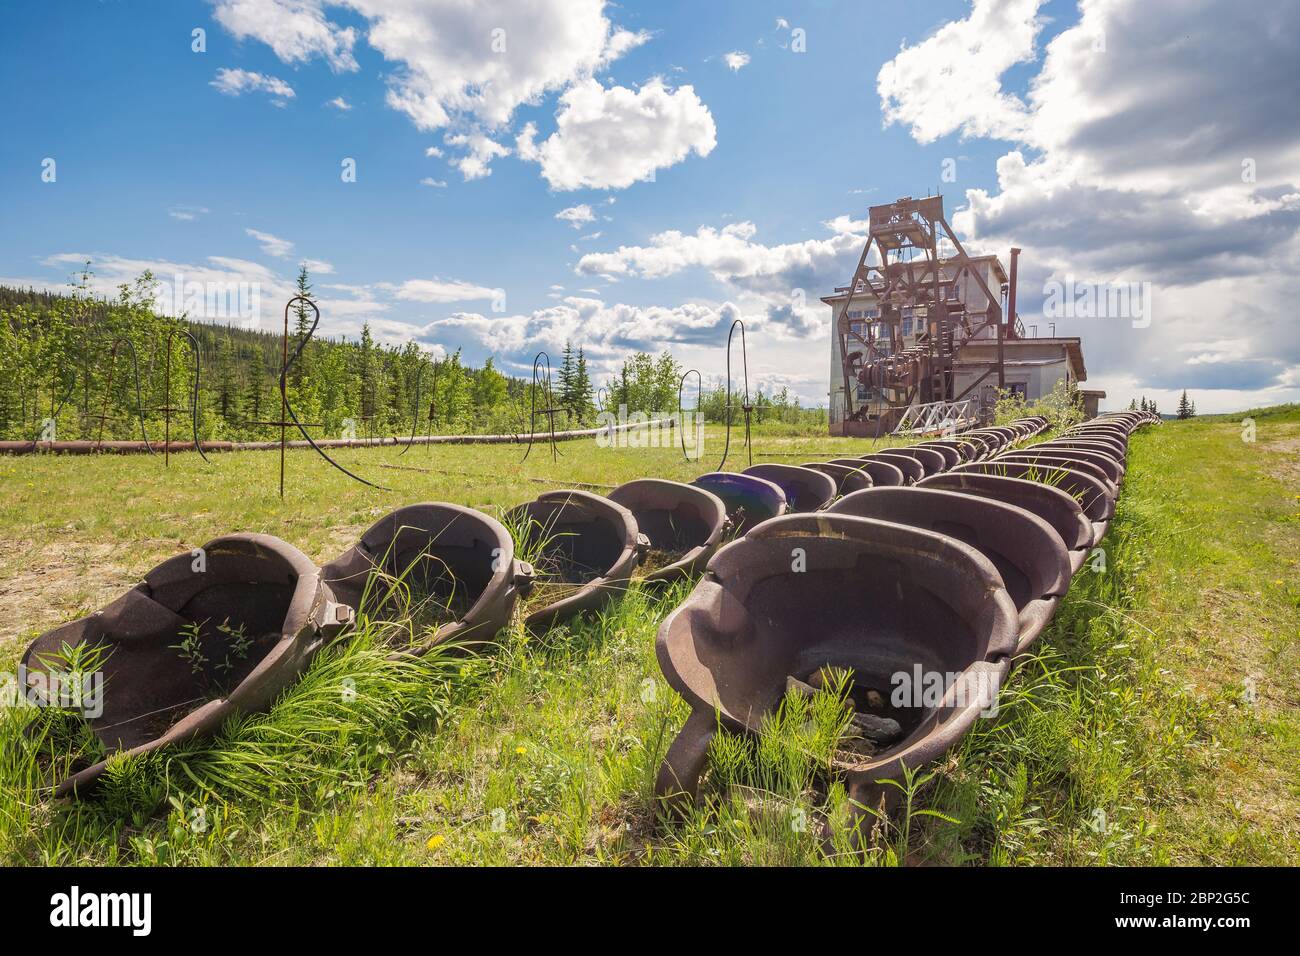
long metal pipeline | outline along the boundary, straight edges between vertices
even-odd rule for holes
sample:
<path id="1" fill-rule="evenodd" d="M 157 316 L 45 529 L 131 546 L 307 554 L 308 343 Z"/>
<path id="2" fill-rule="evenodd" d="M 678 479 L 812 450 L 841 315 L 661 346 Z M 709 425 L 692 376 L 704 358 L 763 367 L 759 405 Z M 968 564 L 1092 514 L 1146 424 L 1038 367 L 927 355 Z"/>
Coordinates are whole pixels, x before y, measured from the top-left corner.
<path id="1" fill-rule="evenodd" d="M 548 431 L 534 434 L 486 434 L 364 438 L 317 440 L 315 445 L 325 448 L 356 448 L 413 444 L 417 445 L 492 444 L 525 444 L 532 440 L 549 440 L 552 434 Z M 130 454 L 164 450 L 164 442 L 120 441 L 69 440 L 65 441 L 0 441 L 0 454 L 20 455 L 42 453 L 68 454 L 72 455 L 102 453 Z M 575 440 L 648 427 L 675 427 L 675 418 L 669 417 L 647 421 L 554 432 L 555 441 Z M 260 451 L 279 450 L 279 441 L 238 442 L 222 441 L 201 441 L 200 446 L 204 452 Z M 194 442 L 172 441 L 168 450 L 172 453 L 195 450 Z M 301 439 L 285 443 L 289 449 L 310 448 L 309 443 Z"/>

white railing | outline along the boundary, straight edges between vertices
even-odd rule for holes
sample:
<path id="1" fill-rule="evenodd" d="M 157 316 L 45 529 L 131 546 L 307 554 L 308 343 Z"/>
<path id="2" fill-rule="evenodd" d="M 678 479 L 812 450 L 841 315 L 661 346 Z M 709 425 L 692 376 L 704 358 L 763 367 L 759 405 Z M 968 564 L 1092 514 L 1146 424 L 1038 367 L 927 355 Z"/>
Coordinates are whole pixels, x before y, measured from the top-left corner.
<path id="1" fill-rule="evenodd" d="M 895 435 L 912 435 L 932 433 L 954 434 L 978 423 L 978 407 L 975 399 L 965 399 L 958 401 L 940 401 L 910 406 L 906 410 L 893 431 Z"/>

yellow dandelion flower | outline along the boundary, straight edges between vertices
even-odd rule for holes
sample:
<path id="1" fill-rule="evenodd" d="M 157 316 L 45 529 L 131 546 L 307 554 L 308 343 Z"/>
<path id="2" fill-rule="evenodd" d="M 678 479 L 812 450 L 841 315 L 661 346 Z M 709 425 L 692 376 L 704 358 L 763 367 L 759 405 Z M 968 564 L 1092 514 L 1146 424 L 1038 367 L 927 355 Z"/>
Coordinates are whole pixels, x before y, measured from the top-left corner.
<path id="1" fill-rule="evenodd" d="M 426 843 L 426 847 L 431 851 L 437 851 L 445 841 L 445 836 L 439 834 L 430 837 Z"/>

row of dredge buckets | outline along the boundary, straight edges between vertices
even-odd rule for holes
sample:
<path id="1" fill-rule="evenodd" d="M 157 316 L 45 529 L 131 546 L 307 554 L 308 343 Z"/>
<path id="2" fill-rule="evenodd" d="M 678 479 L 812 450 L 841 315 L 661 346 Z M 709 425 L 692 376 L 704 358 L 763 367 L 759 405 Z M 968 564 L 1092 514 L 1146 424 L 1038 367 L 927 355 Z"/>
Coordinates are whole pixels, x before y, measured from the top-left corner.
<path id="1" fill-rule="evenodd" d="M 660 769 L 655 789 L 665 811 L 676 812 L 697 798 L 711 737 L 722 727 L 753 734 L 789 691 L 814 693 L 831 670 L 846 671 L 853 718 L 836 766 L 859 810 L 879 798 L 881 784 L 942 754 L 965 734 L 1013 664 L 1047 626 L 1073 575 L 1107 529 L 1124 475 L 1128 435 L 1157 418 L 1142 412 L 1097 417 L 1041 444 L 1017 447 L 1047 428 L 1040 417 L 832 463 L 754 465 L 742 473 L 709 473 L 689 484 L 649 478 L 630 481 L 604 497 L 577 490 L 549 492 L 506 513 L 504 521 L 454 504 L 416 504 L 385 515 L 339 557 L 320 568 L 291 544 L 264 534 L 231 534 L 159 564 L 141 583 L 99 611 L 46 632 L 27 648 L 18 672 L 30 698 L 58 707 L 60 677 L 91 659 L 102 673 L 101 706 L 85 719 L 112 759 L 215 733 L 234 714 L 266 710 L 305 670 L 317 652 L 349 629 L 358 613 L 374 615 L 418 597 L 421 614 L 431 614 L 430 638 L 393 654 L 420 654 L 441 643 L 486 643 L 509 622 L 522 599 L 525 627 L 541 631 L 623 594 L 635 575 L 649 585 L 703 575 L 657 632 L 657 655 L 664 677 L 693 709 Z M 949 674 L 943 698 L 894 706 L 891 683 L 896 674 Z M 55 797 L 89 795 L 107 767 L 107 758 L 51 783 Z M 535 567 L 518 559 L 507 524 L 520 530 Z"/>

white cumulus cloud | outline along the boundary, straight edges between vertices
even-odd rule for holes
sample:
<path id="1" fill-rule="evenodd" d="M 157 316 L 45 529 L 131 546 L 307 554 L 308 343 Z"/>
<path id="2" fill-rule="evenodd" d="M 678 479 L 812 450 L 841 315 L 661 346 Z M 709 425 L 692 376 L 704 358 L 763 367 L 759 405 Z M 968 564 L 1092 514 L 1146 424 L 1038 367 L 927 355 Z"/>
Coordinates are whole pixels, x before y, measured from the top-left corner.
<path id="1" fill-rule="evenodd" d="M 356 37 L 355 29 L 338 27 L 325 17 L 321 3 L 310 0 L 216 0 L 213 17 L 237 39 L 254 39 L 266 44 L 286 63 L 304 62 L 318 56 L 323 57 L 335 71 L 351 71 L 359 68 L 352 52 Z"/>
<path id="2" fill-rule="evenodd" d="M 495 299 L 501 294 L 501 290 L 482 286 L 459 280 L 448 280 L 435 277 L 431 279 L 414 279 L 403 282 L 395 291 L 394 297 L 402 300 L 444 304 L 448 303 Z"/>
<path id="3" fill-rule="evenodd" d="M 220 68 L 210 84 L 221 93 L 231 96 L 239 96 L 246 92 L 264 92 L 282 101 L 295 98 L 295 90 L 280 78 L 260 73 L 240 69 Z"/>
<path id="4" fill-rule="evenodd" d="M 365 41 L 397 68 L 389 75 L 387 101 L 422 129 L 446 127 L 459 115 L 491 128 L 507 124 L 516 109 L 598 70 L 649 39 L 649 34 L 619 28 L 605 15 L 606 0 L 495 0 L 491 4 L 458 0 L 270 0 L 215 0 L 214 16 L 233 36 L 265 42 L 286 64 L 322 57 L 337 71 L 359 68 L 353 52 L 357 31 L 329 20 L 327 6 L 347 8 L 366 19 Z"/>
<path id="5" fill-rule="evenodd" d="M 540 163 L 542 176 L 553 189 L 564 191 L 582 188 L 620 189 L 651 178 L 657 170 L 683 162 L 692 152 L 707 157 L 716 144 L 716 129 L 711 113 L 690 85 L 672 89 L 656 78 L 635 91 L 621 86 L 606 88 L 590 77 L 572 86 L 560 99 L 555 132 L 538 143 L 536 125 L 528 124 L 516 142 L 521 160 Z"/>
<path id="6" fill-rule="evenodd" d="M 294 245 L 291 241 L 283 239 L 269 233 L 247 228 L 245 231 L 247 235 L 255 239 L 261 246 L 264 253 L 271 256 L 281 258 L 287 257 L 292 252 Z"/>
<path id="7" fill-rule="evenodd" d="M 447 145 L 465 148 L 466 153 L 458 158 L 449 160 L 450 165 L 458 169 L 466 181 L 482 178 L 491 175 L 490 163 L 496 158 L 510 155 L 511 150 L 480 132 L 448 135 L 445 139 Z"/>
<path id="8" fill-rule="evenodd" d="M 922 42 L 905 48 L 878 71 L 877 84 L 886 125 L 897 122 L 908 126 L 918 142 L 927 143 L 957 130 L 969 136 L 1015 139 L 1023 130 L 1029 117 L 1024 103 L 1016 96 L 1003 90 L 1001 79 L 1008 68 L 1033 59 L 1036 38 L 1042 24 L 1036 13 L 1044 0 L 975 0 L 969 17 L 948 23 Z"/>
<path id="9" fill-rule="evenodd" d="M 920 143 L 951 133 L 1011 139 L 1018 145 L 996 161 L 997 187 L 966 190 L 966 206 L 953 211 L 952 222 L 971 252 L 1005 254 L 1010 246 L 1022 247 L 1018 307 L 1024 322 L 1083 338 L 1090 386 L 1106 389 L 1114 406 L 1144 392 L 1169 407 L 1187 387 L 1202 411 L 1221 411 L 1300 398 L 1300 328 L 1281 304 L 1300 295 L 1300 101 L 1293 95 L 1295 63 L 1300 61 L 1300 8 L 1287 4 L 1247 18 L 1231 0 L 1083 0 L 1077 21 L 1052 37 L 1023 98 L 1001 88 L 1005 68 L 1033 58 L 1039 3 L 1023 0 L 996 4 L 976 0 L 969 18 L 949 24 L 881 69 L 878 80 L 885 119 L 906 123 Z M 1085 290 L 1135 284 L 1147 288 L 1146 317 L 1087 318 L 1043 312 L 1048 284 L 1068 281 Z M 950 69 L 925 69 L 939 54 Z"/>
<path id="10" fill-rule="evenodd" d="M 733 72 L 737 72 L 750 62 L 750 57 L 747 53 L 739 51 L 733 51 L 723 55 L 724 62 Z"/>
<path id="11" fill-rule="evenodd" d="M 583 255 L 575 267 L 578 274 L 663 279 L 692 267 L 707 270 L 714 278 L 739 289 L 788 297 L 792 289 L 804 289 L 808 298 L 814 298 L 847 279 L 852 269 L 851 256 L 862 247 L 863 235 L 848 228 L 854 221 L 841 217 L 825 224 L 832 237 L 769 246 L 753 240 L 758 228 L 749 220 L 719 227 L 701 226 L 692 234 L 672 230 L 652 235 L 647 246 L 620 246 L 616 251 Z"/>
<path id="12" fill-rule="evenodd" d="M 555 214 L 554 218 L 568 223 L 575 229 L 581 229 L 583 225 L 595 221 L 595 216 L 590 205 L 586 204 L 581 204 L 563 209 Z"/>

